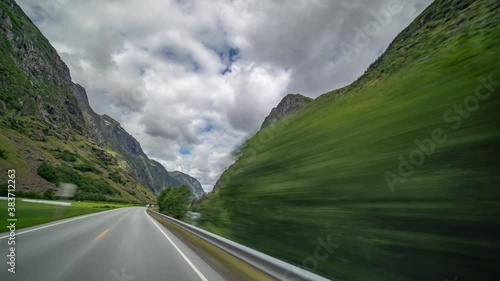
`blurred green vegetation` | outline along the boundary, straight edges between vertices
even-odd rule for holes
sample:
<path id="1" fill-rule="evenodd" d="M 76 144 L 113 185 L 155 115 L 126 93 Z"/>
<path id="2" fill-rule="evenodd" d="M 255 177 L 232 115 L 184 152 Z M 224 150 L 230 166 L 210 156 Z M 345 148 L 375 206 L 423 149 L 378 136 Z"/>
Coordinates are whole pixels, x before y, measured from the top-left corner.
<path id="1" fill-rule="evenodd" d="M 497 280 L 500 261 L 500 180 L 498 157 L 500 153 L 500 98 L 500 1 L 436 1 L 397 37 L 384 54 L 353 84 L 319 97 L 303 112 L 276 125 L 259 132 L 247 142 L 238 154 L 238 160 L 223 174 L 214 191 L 194 207 L 201 213 L 200 226 L 263 252 L 336 280 L 398 280 L 403 281 L 452 279 L 456 276 L 461 280 Z M 433 138 L 434 129 L 442 129 L 444 141 L 422 148 L 416 143 Z M 399 173 L 400 156 L 408 161 L 421 162 L 419 150 L 424 162 L 413 165 L 414 173 Z M 385 176 L 387 171 L 399 177 L 392 190 Z M 325 240 L 336 247 L 323 247 Z M 482 98 L 475 96 L 477 88 Z"/>
<path id="2" fill-rule="evenodd" d="M 46 199 L 51 200 L 55 199 L 55 192 L 53 188 L 49 188 L 44 192 L 44 196 L 42 196 Z"/>
<path id="3" fill-rule="evenodd" d="M 95 166 L 91 163 L 87 161 L 84 161 L 83 163 L 75 165 L 73 168 L 82 172 L 92 172 L 96 174 L 102 174 L 102 172 Z"/>
<path id="4" fill-rule="evenodd" d="M 122 178 L 119 173 L 115 172 L 110 172 L 108 176 L 113 182 L 121 184 L 125 183 L 123 179 Z"/>
<path id="5" fill-rule="evenodd" d="M 61 159 L 67 162 L 76 162 L 77 160 L 80 156 L 76 153 L 71 152 L 67 150 L 64 150 L 61 154 Z"/>
<path id="6" fill-rule="evenodd" d="M 65 164 L 54 165 L 44 162 L 38 167 L 38 175 L 39 175 L 48 181 L 56 184 L 63 183 L 71 183 L 77 185 L 77 189 L 74 198 L 77 201 L 89 200 L 94 201 L 115 201 L 105 196 L 109 195 L 111 196 L 117 194 L 117 191 L 107 182 L 103 179 L 95 179 L 78 173 L 69 166 Z M 76 166 L 75 169 L 79 169 Z"/>
<path id="7" fill-rule="evenodd" d="M 8 154 L 6 150 L 0 148 L 0 158 L 4 159 L 8 159 Z"/>
<path id="8" fill-rule="evenodd" d="M 159 212 L 180 219 L 184 217 L 186 212 L 187 212 L 190 201 L 190 191 L 188 187 L 184 185 L 174 188 L 165 188 L 160 194 L 157 199 L 157 201 L 159 208 Z"/>
<path id="9" fill-rule="evenodd" d="M 60 201 L 63 202 L 70 202 L 72 206 L 62 206 L 34 203 L 22 202 L 22 198 L 16 196 L 16 219 L 17 217 L 16 228 L 18 229 L 31 226 L 72 217 L 92 213 L 108 210 L 115 208 L 134 206 L 130 204 L 124 204 L 104 202 L 88 202 Z M 0 220 L 2 221 L 6 221 L 8 217 L 7 206 L 8 200 L 0 200 Z"/>

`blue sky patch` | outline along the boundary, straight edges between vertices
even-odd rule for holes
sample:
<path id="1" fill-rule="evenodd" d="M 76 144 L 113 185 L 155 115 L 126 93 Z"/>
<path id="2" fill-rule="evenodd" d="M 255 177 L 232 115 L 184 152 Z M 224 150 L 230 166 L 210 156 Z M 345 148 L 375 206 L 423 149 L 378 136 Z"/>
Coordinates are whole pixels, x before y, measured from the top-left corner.
<path id="1" fill-rule="evenodd" d="M 209 124 L 209 125 L 206 126 L 203 130 L 203 132 L 211 132 L 213 130 L 213 126 Z"/>
<path id="2" fill-rule="evenodd" d="M 184 147 L 182 147 L 179 151 L 180 154 L 183 155 L 191 155 L 191 154 L 190 150 Z"/>
<path id="3" fill-rule="evenodd" d="M 224 75 L 227 73 L 231 73 L 232 69 L 232 64 L 238 60 L 239 58 L 240 51 L 238 48 L 228 47 L 223 50 L 224 51 L 219 51 L 218 54 L 220 59 L 222 63 L 226 66 L 224 70 L 221 71 L 221 74 Z"/>

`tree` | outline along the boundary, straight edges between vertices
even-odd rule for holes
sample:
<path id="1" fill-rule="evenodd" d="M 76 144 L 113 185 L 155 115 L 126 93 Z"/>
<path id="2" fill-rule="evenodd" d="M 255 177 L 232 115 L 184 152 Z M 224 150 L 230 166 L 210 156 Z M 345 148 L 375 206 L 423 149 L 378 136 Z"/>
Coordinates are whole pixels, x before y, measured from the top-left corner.
<path id="1" fill-rule="evenodd" d="M 53 183 L 57 183 L 58 181 L 58 175 L 56 170 L 55 167 L 50 164 L 46 162 L 44 162 L 38 167 L 37 171 L 38 175 L 39 175 L 48 181 Z"/>
<path id="2" fill-rule="evenodd" d="M 7 159 L 8 158 L 7 151 L 3 149 L 0 148 L 0 158 L 5 159 Z"/>
<path id="3" fill-rule="evenodd" d="M 78 154 L 70 152 L 71 151 L 65 150 L 64 150 L 61 155 L 61 157 L 64 161 L 69 162 L 76 162 Z"/>
<path id="4" fill-rule="evenodd" d="M 50 188 L 48 188 L 44 193 L 43 197 L 50 200 L 54 199 L 54 193 L 55 195 L 54 189 Z"/>
<path id="5" fill-rule="evenodd" d="M 108 176 L 113 182 L 120 184 L 124 184 L 124 182 L 119 173 L 115 172 L 110 172 Z"/>
<path id="6" fill-rule="evenodd" d="M 6 183 L 2 184 L 0 184 L 0 196 L 4 196 L 7 197 L 8 195 L 8 184 Z"/>
<path id="7" fill-rule="evenodd" d="M 157 200 L 160 212 L 174 217 L 179 219 L 183 217 L 187 211 L 190 200 L 190 192 L 188 187 L 184 185 L 176 188 L 165 188 L 160 194 L 157 198 Z"/>

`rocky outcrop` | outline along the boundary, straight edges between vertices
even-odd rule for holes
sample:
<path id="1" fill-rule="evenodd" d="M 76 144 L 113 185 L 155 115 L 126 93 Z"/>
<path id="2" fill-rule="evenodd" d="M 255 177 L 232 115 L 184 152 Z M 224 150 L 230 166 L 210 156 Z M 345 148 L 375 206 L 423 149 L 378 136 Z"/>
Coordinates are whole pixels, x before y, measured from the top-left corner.
<path id="1" fill-rule="evenodd" d="M 83 117 L 78 107 L 74 96 L 71 91 L 71 79 L 69 70 L 50 43 L 33 25 L 20 8 L 14 1 L 2 1 L 0 12 L 0 53 L 2 58 L 0 62 L 0 82 L 2 86 L 2 103 L 7 107 L 7 112 L 14 116 L 34 116 L 39 120 L 45 123 L 49 129 L 46 133 L 67 140 L 74 132 L 84 134 Z M 40 132 L 29 132 L 35 134 Z"/>
<path id="2" fill-rule="evenodd" d="M 165 168 L 162 164 L 158 162 L 153 160 L 148 160 L 148 173 L 152 180 L 153 190 L 154 194 L 159 194 L 164 188 L 169 187 L 177 187 L 183 185 L 175 179 Z"/>
<path id="3" fill-rule="evenodd" d="M 174 172 L 169 172 L 174 178 L 182 184 L 187 185 L 189 188 L 194 197 L 197 199 L 201 198 L 205 193 L 200 182 L 196 179 L 184 173 L 177 171 L 172 171 Z"/>
<path id="4" fill-rule="evenodd" d="M 303 109 L 310 103 L 314 100 L 314 99 L 303 96 L 299 94 L 288 94 L 280 102 L 277 107 L 273 108 L 270 114 L 265 119 L 261 127 L 263 129 L 276 122 L 286 117 L 294 114 Z"/>
<path id="5" fill-rule="evenodd" d="M 117 152 L 117 160 L 122 163 L 122 168 L 126 169 L 130 175 L 142 184 L 150 188 L 154 194 L 159 194 L 165 187 L 177 187 L 183 184 L 189 185 L 192 190 L 193 195 L 198 199 L 200 192 L 195 188 L 193 188 L 188 184 L 179 180 L 169 172 L 165 168 L 161 163 L 149 159 L 142 149 L 140 143 L 121 126 L 119 122 L 107 115 L 98 115 L 93 111 L 88 102 L 88 98 L 85 89 L 77 84 L 73 84 L 73 91 L 77 99 L 79 107 L 82 110 L 88 134 L 98 146 Z"/>

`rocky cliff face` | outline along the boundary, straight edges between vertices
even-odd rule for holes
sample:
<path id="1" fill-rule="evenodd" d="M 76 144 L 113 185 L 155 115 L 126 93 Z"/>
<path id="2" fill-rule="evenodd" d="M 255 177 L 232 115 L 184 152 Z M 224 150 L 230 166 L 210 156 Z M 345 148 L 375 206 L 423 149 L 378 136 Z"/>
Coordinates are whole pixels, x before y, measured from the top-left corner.
<path id="1" fill-rule="evenodd" d="M 44 142 L 52 136 L 64 142 L 72 142 L 83 138 L 91 148 L 92 157 L 102 161 L 103 165 L 117 165 L 128 173 L 131 177 L 157 194 L 166 187 L 176 187 L 183 183 L 172 176 L 160 163 L 150 160 L 143 151 L 138 141 L 124 130 L 118 122 L 109 116 L 96 114 L 90 107 L 85 89 L 81 86 L 71 81 L 70 71 L 55 50 L 14 1 L 10 0 L 1 0 L 0 8 L 0 124 L 34 141 Z M 198 196 L 199 190 L 193 189 L 193 194 Z"/>
<path id="2" fill-rule="evenodd" d="M 202 197 L 205 193 L 200 182 L 196 179 L 184 173 L 177 171 L 172 171 L 174 172 L 170 172 L 170 173 L 176 180 L 182 184 L 187 185 L 189 188 L 194 197 L 194 198 L 198 199 Z"/>
<path id="3" fill-rule="evenodd" d="M 30 137 L 34 138 L 44 135 L 51 135 L 67 140 L 74 133 L 84 134 L 85 130 L 82 112 L 78 109 L 75 97 L 72 93 L 71 79 L 68 68 L 60 58 L 55 50 L 25 15 L 14 1 L 1 1 L 0 6 L 0 77 L 3 113 L 12 116 L 34 116 L 46 126 L 35 126 L 29 133 Z"/>
<path id="4" fill-rule="evenodd" d="M 294 114 L 306 107 L 310 103 L 314 100 L 313 99 L 303 96 L 299 94 L 288 94 L 280 102 L 277 107 L 273 108 L 270 114 L 265 119 L 261 127 L 263 129 L 276 122 L 286 117 Z"/>

